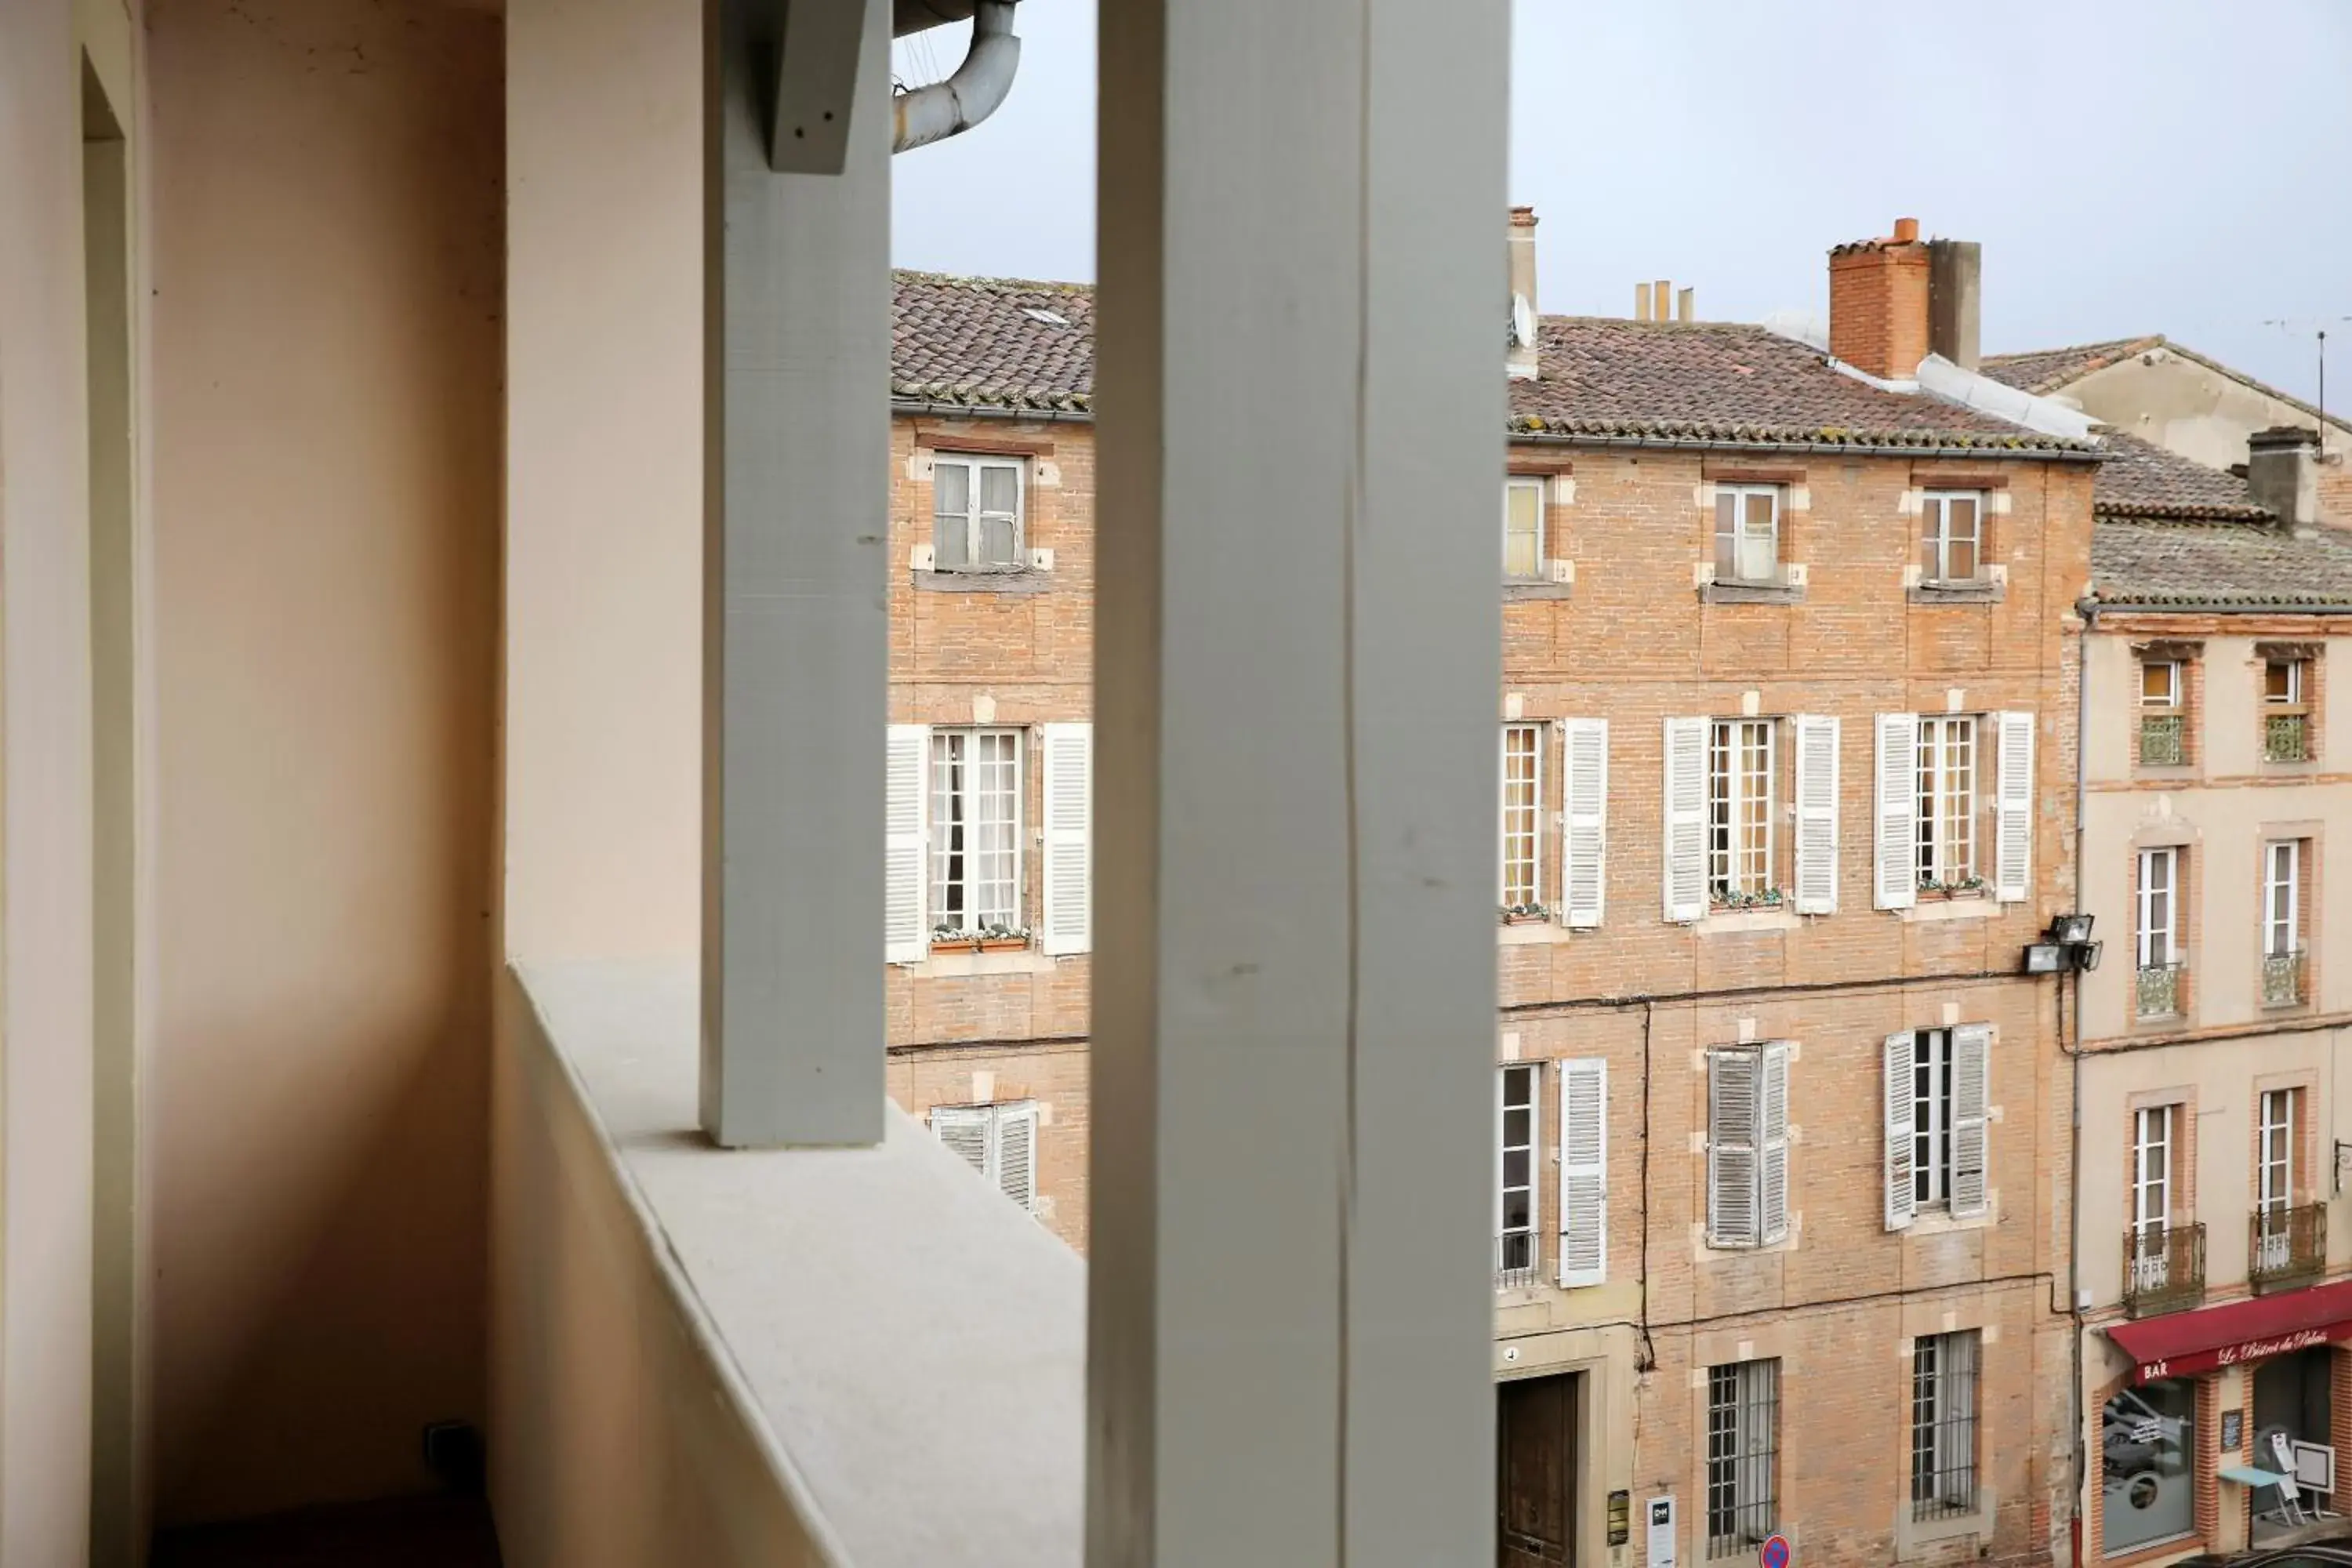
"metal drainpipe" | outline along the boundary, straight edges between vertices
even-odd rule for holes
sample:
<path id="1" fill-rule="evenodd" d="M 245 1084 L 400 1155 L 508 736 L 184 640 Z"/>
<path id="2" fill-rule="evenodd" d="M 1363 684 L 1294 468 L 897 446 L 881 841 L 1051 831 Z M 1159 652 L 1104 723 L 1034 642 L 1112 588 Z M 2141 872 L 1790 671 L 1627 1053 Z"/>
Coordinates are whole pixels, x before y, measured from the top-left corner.
<path id="1" fill-rule="evenodd" d="M 1022 44 L 1013 31 L 1013 0 L 978 0 L 973 8 L 974 33 L 967 57 L 950 79 L 898 96 L 894 100 L 895 121 L 894 153 L 903 153 L 960 134 L 986 120 L 1006 99 L 1017 70 Z"/>
<path id="2" fill-rule="evenodd" d="M 2072 1374 L 2069 1405 L 2074 1418 L 2072 1437 L 2074 1500 L 2070 1543 L 2075 1568 L 2081 1568 L 2084 1510 L 2087 1508 L 2088 1440 L 2084 1433 L 2088 1416 L 2082 1385 L 2084 1373 L 2084 1325 L 2079 1279 L 2082 1232 L 2079 1213 L 2081 1186 L 2082 1069 L 2080 1040 L 2082 1026 L 2081 973 L 2076 972 L 2074 988 L 2074 1048 L 2068 1052 L 2071 1084 L 2069 1171 L 2070 1178 L 2068 1300 Z M 2100 605 L 2087 598 L 2077 605 L 2085 624 L 2078 640 L 2077 779 L 2075 835 L 2076 911 L 2084 910 L 2088 718 L 2090 714 L 2088 655 Z M 2063 1013 L 2061 1048 L 2065 1049 Z"/>

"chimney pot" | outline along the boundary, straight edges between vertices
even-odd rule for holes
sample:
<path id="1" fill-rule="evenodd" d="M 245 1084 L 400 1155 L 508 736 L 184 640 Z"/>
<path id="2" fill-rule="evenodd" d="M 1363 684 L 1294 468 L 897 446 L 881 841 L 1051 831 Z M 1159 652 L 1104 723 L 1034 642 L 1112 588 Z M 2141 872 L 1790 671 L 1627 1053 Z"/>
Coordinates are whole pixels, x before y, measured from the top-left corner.
<path id="1" fill-rule="evenodd" d="M 1652 320 L 1652 284 L 1646 283 L 1636 283 L 1634 289 L 1634 321 L 1646 322 Z"/>
<path id="2" fill-rule="evenodd" d="M 1917 243 L 1917 219 L 1898 218 L 1894 237 L 1837 246 L 1830 252 L 1830 353 L 1868 374 L 1890 381 L 1911 381 L 1930 349 L 1931 247 Z"/>
<path id="3" fill-rule="evenodd" d="M 2315 530 L 2321 521 L 2316 431 L 2296 426 L 2275 426 L 2251 434 L 2245 479 L 2253 500 L 2274 513 L 2280 527 L 2303 534 Z"/>
<path id="4" fill-rule="evenodd" d="M 1532 206 L 1510 207 L 1507 227 L 1507 281 L 1510 293 L 1511 334 L 1507 359 L 1507 374 L 1513 380 L 1532 380 L 1539 375 L 1539 352 L 1537 342 L 1538 330 L 1536 247 L 1537 218 Z M 1521 341 L 1520 329 L 1523 323 L 1528 328 L 1527 341 Z"/>
<path id="5" fill-rule="evenodd" d="M 1695 288 L 1686 287 L 1679 290 L 1676 300 L 1676 321 L 1688 323 L 1695 320 Z"/>

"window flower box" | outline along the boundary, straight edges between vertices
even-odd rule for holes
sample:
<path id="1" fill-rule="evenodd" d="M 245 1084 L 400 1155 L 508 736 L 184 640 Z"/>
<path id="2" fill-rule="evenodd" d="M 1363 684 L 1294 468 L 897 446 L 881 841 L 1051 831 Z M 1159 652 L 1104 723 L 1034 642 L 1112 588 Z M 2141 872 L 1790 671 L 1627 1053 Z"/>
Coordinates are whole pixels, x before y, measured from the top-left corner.
<path id="1" fill-rule="evenodd" d="M 1713 913 L 1744 912 L 1778 910 L 1787 906 L 1787 897 L 1783 890 L 1777 888 L 1766 888 L 1751 892 L 1717 890 L 1710 893 L 1710 909 Z"/>
<path id="2" fill-rule="evenodd" d="M 1551 912 L 1548 906 L 1537 902 L 1500 906 L 1499 913 L 1500 923 L 1507 926 L 1525 925 L 1544 923 L 1551 919 Z"/>
<path id="3" fill-rule="evenodd" d="M 1973 876 L 1948 882 L 1933 879 L 1922 879 L 1918 888 L 1918 898 L 1924 901 L 1945 901 L 1957 899 L 1979 898 L 1984 895 L 1987 886 L 1985 879 Z"/>

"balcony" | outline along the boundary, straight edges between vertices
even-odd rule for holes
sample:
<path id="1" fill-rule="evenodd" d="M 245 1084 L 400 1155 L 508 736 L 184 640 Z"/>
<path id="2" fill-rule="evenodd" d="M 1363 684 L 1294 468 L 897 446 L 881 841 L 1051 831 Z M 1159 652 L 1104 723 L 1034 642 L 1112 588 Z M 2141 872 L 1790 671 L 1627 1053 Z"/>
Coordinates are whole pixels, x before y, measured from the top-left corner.
<path id="1" fill-rule="evenodd" d="M 2248 1277 L 2252 1289 L 2259 1294 L 2300 1287 L 2315 1281 L 2324 1272 L 2326 1258 L 2326 1211 L 2324 1204 L 2260 1208 L 2250 1215 Z"/>
<path id="2" fill-rule="evenodd" d="M 2185 715 L 2178 712 L 2146 714 L 2141 719 L 2139 759 L 2143 766 L 2180 766 L 2186 762 Z"/>
<path id="3" fill-rule="evenodd" d="M 1539 1250 L 1536 1235 L 1529 1230 L 1498 1235 L 1496 1245 L 1496 1286 L 1498 1290 L 1530 1288 L 1538 1283 L 1539 1273 Z"/>
<path id="4" fill-rule="evenodd" d="M 2301 713 L 2266 715 L 2263 727 L 2263 759 L 2271 763 L 2302 763 L 2310 759 L 2308 716 Z"/>
<path id="5" fill-rule="evenodd" d="M 2136 985 L 2136 1016 L 2142 1019 L 2162 1019 L 2180 1016 L 2181 1009 L 2183 966 L 2177 963 L 2141 965 L 2137 971 Z"/>
<path id="6" fill-rule="evenodd" d="M 2202 1221 L 2138 1227 L 2125 1233 L 2122 1302 L 2126 1313 L 2137 1319 L 2199 1306 L 2204 1297 L 2206 1230 Z"/>
<path id="7" fill-rule="evenodd" d="M 2305 1000 L 2306 954 L 2298 951 L 2266 956 L 2263 962 L 2262 982 L 2263 1004 L 2265 1007 L 2284 1007 L 2301 1005 Z"/>

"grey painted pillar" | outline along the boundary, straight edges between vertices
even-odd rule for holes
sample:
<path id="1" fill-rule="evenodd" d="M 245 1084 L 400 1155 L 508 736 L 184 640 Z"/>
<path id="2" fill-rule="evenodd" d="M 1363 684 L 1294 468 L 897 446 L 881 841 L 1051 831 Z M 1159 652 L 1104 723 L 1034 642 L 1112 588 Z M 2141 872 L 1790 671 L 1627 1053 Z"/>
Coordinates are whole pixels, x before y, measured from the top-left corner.
<path id="1" fill-rule="evenodd" d="M 1507 0 L 1126 0 L 1100 15 L 1097 809 L 1087 1534 L 1091 1564 L 1463 1563 L 1492 1560 L 1491 1271 L 1498 605 L 1496 511 L 1504 456 Z"/>
<path id="2" fill-rule="evenodd" d="M 883 810 L 887 638 L 884 545 L 888 476 L 889 0 L 793 0 L 796 18 L 826 7 L 856 7 L 864 16 L 845 164 L 840 174 L 775 174 L 770 166 L 766 110 L 782 0 L 709 0 L 716 81 L 709 94 L 707 277 L 702 1123 L 722 1145 L 851 1144 L 880 1142 L 884 1116 Z"/>

